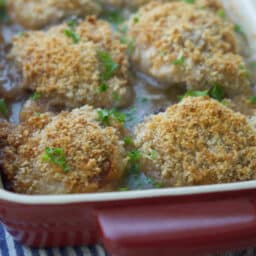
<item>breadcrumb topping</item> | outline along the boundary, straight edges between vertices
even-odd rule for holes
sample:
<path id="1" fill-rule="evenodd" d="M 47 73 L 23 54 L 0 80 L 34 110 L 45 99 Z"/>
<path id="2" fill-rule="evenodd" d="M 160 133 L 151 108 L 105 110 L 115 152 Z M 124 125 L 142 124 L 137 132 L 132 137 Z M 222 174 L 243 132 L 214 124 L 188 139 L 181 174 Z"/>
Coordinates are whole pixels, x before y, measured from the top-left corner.
<path id="1" fill-rule="evenodd" d="M 18 193 L 35 194 L 53 194 L 76 193 L 82 193 L 102 191 L 108 191 L 117 185 L 123 175 L 126 164 L 126 155 L 124 145 L 122 138 L 124 130 L 122 126 L 112 121 L 110 126 L 103 126 L 98 120 L 98 115 L 96 110 L 89 106 L 85 106 L 70 112 L 63 112 L 56 116 L 47 113 L 32 117 L 17 127 L 8 127 L 1 125 L 0 130 L 1 139 L 4 139 L 6 144 L 2 149 L 0 162 L 3 172 L 10 184 L 11 189 Z M 65 165 L 69 168 L 66 172 L 56 162 L 44 161 L 44 155 L 47 149 L 59 149 L 65 155 Z"/>
<path id="2" fill-rule="evenodd" d="M 18 23 L 27 28 L 33 29 L 37 29 L 56 22 L 62 19 L 73 15 L 80 16 L 90 15 L 94 14 L 96 15 L 100 13 L 101 9 L 100 5 L 96 1 L 92 0 L 8 0 L 7 2 L 9 13 L 13 21 Z"/>
<path id="3" fill-rule="evenodd" d="M 250 92 L 250 84 L 244 60 L 238 53 L 238 46 L 234 30 L 234 25 L 210 11 L 206 9 L 198 8 L 195 5 L 182 2 L 162 3 L 153 2 L 141 8 L 135 16 L 132 16 L 129 22 L 129 37 L 134 39 L 135 50 L 131 60 L 139 67 L 141 71 L 167 86 L 174 85 L 186 85 L 188 89 L 208 89 L 217 84 L 221 84 L 229 95 Z M 136 22 L 134 22 L 134 17 L 137 17 Z"/>
<path id="4" fill-rule="evenodd" d="M 149 117 L 146 121 L 138 126 L 135 131 L 136 135 L 135 144 L 142 153 L 142 159 L 141 163 L 144 171 L 158 180 L 167 186 L 184 186 L 234 182 L 251 180 L 256 178 L 256 134 L 245 116 L 232 111 L 220 103 L 207 97 L 199 97 L 197 98 L 187 97 L 180 103 L 169 108 L 163 113 Z M 153 150 L 155 153 L 155 158 L 148 157 Z"/>
<path id="5" fill-rule="evenodd" d="M 137 8 L 143 5 L 147 4 L 151 2 L 171 2 L 175 0 L 101 0 L 102 3 L 106 5 L 109 5 L 113 7 L 123 8 L 128 7 L 133 8 Z M 196 0 L 194 4 L 199 7 L 204 8 L 208 8 L 214 11 L 218 10 L 222 8 L 223 8 L 219 0 Z"/>
<path id="6" fill-rule="evenodd" d="M 13 46 L 9 57 L 15 61 L 19 70 L 21 70 L 23 80 L 22 85 L 24 88 L 38 92 L 44 98 L 48 99 L 52 105 L 62 106 L 71 108 L 78 107 L 87 104 L 99 107 L 117 107 L 126 105 L 130 98 L 132 90 L 128 83 L 128 71 L 129 65 L 126 53 L 127 46 L 120 43 L 118 36 L 114 34 L 109 24 L 103 21 L 98 20 L 94 17 L 88 17 L 87 19 L 76 26 L 71 28 L 66 24 L 53 27 L 47 31 L 39 31 L 25 32 L 24 34 L 17 36 L 13 39 Z M 98 56 L 99 50 L 107 53 L 113 60 L 113 62 L 117 67 L 108 81 L 104 81 L 107 87 L 105 91 L 100 91 L 102 70 L 102 64 Z M 78 42 L 74 42 L 75 38 Z"/>

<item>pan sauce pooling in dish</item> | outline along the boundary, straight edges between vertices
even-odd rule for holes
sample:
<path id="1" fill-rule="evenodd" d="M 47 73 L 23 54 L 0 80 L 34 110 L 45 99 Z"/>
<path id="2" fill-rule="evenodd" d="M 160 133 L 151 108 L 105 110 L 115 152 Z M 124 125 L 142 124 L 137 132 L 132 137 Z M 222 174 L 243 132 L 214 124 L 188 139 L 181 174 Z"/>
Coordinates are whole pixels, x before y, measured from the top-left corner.
<path id="1" fill-rule="evenodd" d="M 255 109 L 256 99 L 253 95 L 253 68 L 247 64 L 243 50 L 246 42 L 241 27 L 231 24 L 219 2 L 211 0 L 181 1 L 107 1 L 60 1 L 31 1 L 11 1 L 7 3 L 9 15 L 14 21 L 5 21 L 2 25 L 1 63 L 0 110 L 1 114 L 0 129 L 0 164 L 6 188 L 19 193 L 38 194 L 86 193 L 91 192 L 211 184 L 251 180 L 256 178 L 256 152 Z M 139 10 L 125 19 L 122 11 L 113 8 L 136 8 L 140 6 Z M 18 25 L 41 30 L 27 31 Z M 34 15 L 29 10 L 36 10 L 42 15 Z M 89 14 L 98 14 L 99 18 L 94 16 L 82 17 Z M 19 4 L 23 8 L 17 13 Z"/>

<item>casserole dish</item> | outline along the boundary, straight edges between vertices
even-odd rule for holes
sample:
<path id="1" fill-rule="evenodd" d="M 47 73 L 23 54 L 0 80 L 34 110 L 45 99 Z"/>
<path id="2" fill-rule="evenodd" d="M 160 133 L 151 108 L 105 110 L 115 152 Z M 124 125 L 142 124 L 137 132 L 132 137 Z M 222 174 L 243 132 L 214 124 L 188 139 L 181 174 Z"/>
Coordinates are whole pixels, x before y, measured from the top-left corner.
<path id="1" fill-rule="evenodd" d="M 0 218 L 15 239 L 31 247 L 50 247 L 88 245 L 100 242 L 113 256 L 152 255 L 195 255 L 237 249 L 256 245 L 256 181 L 239 183 L 167 189 L 158 189 L 143 191 L 120 192 L 51 196 L 26 196 L 0 190 Z M 256 52 L 256 28 L 252 26 L 256 21 L 256 8 L 254 0 L 236 1 L 224 1 L 223 5 L 233 14 L 233 18 L 242 25 L 249 41 L 252 52 Z"/>

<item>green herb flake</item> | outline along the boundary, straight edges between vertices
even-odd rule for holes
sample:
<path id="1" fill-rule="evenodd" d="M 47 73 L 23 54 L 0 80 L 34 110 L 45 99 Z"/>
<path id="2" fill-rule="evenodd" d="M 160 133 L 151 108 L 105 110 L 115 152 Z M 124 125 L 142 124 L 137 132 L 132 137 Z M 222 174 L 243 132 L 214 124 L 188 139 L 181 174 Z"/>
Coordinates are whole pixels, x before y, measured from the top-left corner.
<path id="1" fill-rule="evenodd" d="M 74 30 L 70 28 L 71 29 L 66 29 L 64 30 L 64 34 L 68 37 L 72 39 L 75 44 L 79 43 L 80 39 L 80 37 Z"/>
<path id="2" fill-rule="evenodd" d="M 153 150 L 152 149 L 149 155 L 150 159 L 154 160 L 155 159 L 156 159 L 158 155 L 157 151 Z"/>
<path id="3" fill-rule="evenodd" d="M 184 95 L 180 96 L 179 97 L 180 101 L 181 100 L 187 97 L 195 97 L 208 96 L 209 94 L 208 95 L 209 91 L 208 90 L 202 91 L 191 90 L 191 91 L 186 92 Z"/>
<path id="4" fill-rule="evenodd" d="M 130 146 L 133 145 L 133 140 L 131 136 L 127 136 L 124 138 L 124 142 L 126 146 Z"/>
<path id="5" fill-rule="evenodd" d="M 245 77 L 249 79 L 251 77 L 251 73 L 250 72 L 246 67 L 245 65 L 241 64 L 240 66 L 239 64 L 239 69 L 244 73 Z"/>
<path id="6" fill-rule="evenodd" d="M 45 148 L 45 152 L 42 156 L 42 160 L 47 162 L 51 162 L 57 165 L 62 168 L 62 170 L 66 173 L 70 171 L 70 169 L 68 165 L 67 166 L 66 158 L 64 152 L 65 151 L 61 148 L 53 148 L 47 147 Z"/>
<path id="7" fill-rule="evenodd" d="M 119 67 L 119 66 L 113 59 L 109 53 L 104 51 L 98 51 L 97 55 L 102 67 L 102 72 L 101 76 L 103 81 L 108 81 L 114 74 Z"/>
<path id="8" fill-rule="evenodd" d="M 111 118 L 112 119 L 120 123 L 125 123 L 126 117 L 124 113 L 116 111 L 115 109 L 108 110 L 106 109 L 101 109 L 99 110 L 98 111 L 98 120 L 101 121 L 104 125 L 109 126 L 111 122 Z"/>
<path id="9" fill-rule="evenodd" d="M 217 84 L 216 85 L 215 84 L 209 92 L 209 96 L 212 98 L 217 100 L 221 102 L 224 98 L 225 94 L 222 86 Z"/>
<path id="10" fill-rule="evenodd" d="M 140 100 L 141 103 L 148 103 L 149 99 L 146 97 L 141 97 Z"/>
<path id="11" fill-rule="evenodd" d="M 130 39 L 129 39 L 125 36 L 124 36 L 120 38 L 120 43 L 122 44 L 126 44 L 127 46 L 127 52 L 130 56 L 131 55 L 134 53 L 135 49 L 135 40 L 134 38 Z"/>
<path id="12" fill-rule="evenodd" d="M 179 66 L 184 64 L 186 59 L 184 56 L 182 56 L 178 58 L 171 63 L 174 65 Z"/>
<path id="13" fill-rule="evenodd" d="M 34 92 L 34 93 L 30 98 L 31 100 L 36 101 L 40 99 L 41 98 L 41 94 L 38 92 Z"/>
<path id="14" fill-rule="evenodd" d="M 137 109 L 136 107 L 133 107 L 129 109 L 126 113 L 126 120 L 129 122 L 133 120 L 134 118 L 135 113 L 136 115 Z"/>
<path id="15" fill-rule="evenodd" d="M 112 97 L 116 104 L 117 103 L 121 101 L 121 97 L 117 92 L 113 92 L 112 95 Z"/>
<path id="16" fill-rule="evenodd" d="M 156 188 L 162 188 L 162 184 L 159 182 L 150 177 L 146 177 L 146 182 Z"/>
<path id="17" fill-rule="evenodd" d="M 3 22 L 9 21 L 8 20 L 9 18 L 8 17 L 6 9 L 6 1 L 4 0 L 0 0 L 0 21 Z"/>
<path id="18" fill-rule="evenodd" d="M 99 92 L 102 93 L 106 92 L 108 89 L 109 88 L 107 84 L 105 83 L 101 83 L 99 87 Z"/>
<path id="19" fill-rule="evenodd" d="M 237 33 L 244 35 L 244 32 L 240 25 L 236 24 L 234 26 L 234 31 Z"/>
<path id="20" fill-rule="evenodd" d="M 4 99 L 1 98 L 0 101 L 0 113 L 5 117 L 9 116 L 8 115 L 8 109 Z"/>
<path id="21" fill-rule="evenodd" d="M 195 0 L 183 0 L 183 2 L 190 4 L 193 4 L 197 1 Z"/>
<path id="22" fill-rule="evenodd" d="M 133 23 L 135 23 L 135 24 L 139 22 L 139 17 L 138 16 L 134 16 L 133 19 Z"/>
<path id="23" fill-rule="evenodd" d="M 256 103 L 256 96 L 251 96 L 249 97 L 248 98 L 248 99 L 250 103 L 255 105 Z"/>
<path id="24" fill-rule="evenodd" d="M 114 25 L 117 25 L 122 23 L 126 20 L 125 19 L 121 11 L 119 10 L 108 10 L 110 11 L 105 11 L 103 16 L 101 17 Z"/>
<path id="25" fill-rule="evenodd" d="M 226 14 L 224 9 L 220 9 L 217 11 L 217 15 L 222 18 L 225 18 L 226 16 Z"/>
<path id="26" fill-rule="evenodd" d="M 71 28 L 74 29 L 74 26 L 75 28 L 78 24 L 78 22 L 77 18 L 72 18 L 67 21 L 67 25 Z"/>
<path id="27" fill-rule="evenodd" d="M 129 161 L 136 162 L 140 161 L 142 155 L 140 151 L 138 150 L 133 150 L 128 153 L 128 157 Z"/>

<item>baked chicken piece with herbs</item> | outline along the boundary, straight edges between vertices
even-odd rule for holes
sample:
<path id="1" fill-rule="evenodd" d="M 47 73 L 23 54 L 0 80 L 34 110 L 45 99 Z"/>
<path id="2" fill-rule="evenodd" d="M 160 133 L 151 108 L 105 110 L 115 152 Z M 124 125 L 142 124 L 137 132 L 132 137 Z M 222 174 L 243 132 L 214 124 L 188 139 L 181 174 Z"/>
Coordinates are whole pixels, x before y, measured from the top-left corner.
<path id="1" fill-rule="evenodd" d="M 102 4 L 106 6 L 106 7 L 119 8 L 127 8 L 134 9 L 151 2 L 169 2 L 178 1 L 176 0 L 100 0 Z M 208 8 L 214 11 L 219 11 L 223 8 L 219 0 L 196 0 L 192 1 L 187 1 L 188 3 L 193 4 L 201 8 Z"/>
<path id="2" fill-rule="evenodd" d="M 180 2 L 163 3 L 153 2 L 141 8 L 135 15 L 131 16 L 128 25 L 128 37 L 134 44 L 134 50 L 131 57 L 134 65 L 143 73 L 150 78 L 149 80 L 155 85 L 169 87 L 173 85 L 180 86 L 184 86 L 189 90 L 205 90 L 210 89 L 217 84 L 222 86 L 228 95 L 247 94 L 251 91 L 250 86 L 250 81 L 245 61 L 239 54 L 239 44 L 234 29 L 234 25 L 226 19 L 207 9 L 200 8 L 196 5 L 178 1 Z"/>
<path id="3" fill-rule="evenodd" d="M 206 97 L 186 97 L 183 101 L 168 108 L 165 112 L 148 117 L 143 123 L 137 126 L 135 133 L 136 136 L 135 143 L 141 155 L 141 169 L 157 181 L 166 186 L 181 186 L 200 185 L 226 183 L 251 180 L 256 179 L 256 132 L 247 117 L 228 108 L 217 101 Z"/>
<path id="4" fill-rule="evenodd" d="M 73 108 L 82 106 L 86 104 L 98 107 L 118 107 L 126 105 L 132 94 L 132 88 L 129 84 L 128 79 L 129 61 L 126 53 L 127 47 L 125 44 L 121 44 L 119 38 L 112 30 L 110 25 L 104 21 L 98 20 L 94 17 L 89 17 L 84 21 L 80 22 L 73 19 L 61 25 L 55 26 L 46 31 L 36 31 L 26 32 L 13 38 L 13 46 L 8 57 L 16 64 L 17 68 L 21 74 L 22 80 L 21 85 L 25 90 L 29 90 L 35 92 L 38 98 L 46 99 L 49 105 L 61 108 Z"/>
<path id="5" fill-rule="evenodd" d="M 126 132 L 123 126 L 123 115 L 118 112 L 99 109 L 94 109 L 88 105 L 70 112 L 63 112 L 55 116 L 48 113 L 32 116 L 26 121 L 17 126 L 10 125 L 6 122 L 0 122 L 0 145 L 1 149 L 0 160 L 1 169 L 6 179 L 8 188 L 17 193 L 32 194 L 59 194 L 96 192 L 113 190 L 119 183 L 124 173 L 127 161 L 127 154 L 125 148 L 123 139 Z"/>
<path id="6" fill-rule="evenodd" d="M 7 3 L 8 12 L 12 20 L 25 27 L 31 29 L 37 29 L 57 22 L 61 20 L 70 16 L 76 16 L 95 15 L 99 14 L 101 10 L 101 6 L 96 1 L 92 0 L 8 0 Z"/>

